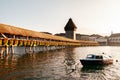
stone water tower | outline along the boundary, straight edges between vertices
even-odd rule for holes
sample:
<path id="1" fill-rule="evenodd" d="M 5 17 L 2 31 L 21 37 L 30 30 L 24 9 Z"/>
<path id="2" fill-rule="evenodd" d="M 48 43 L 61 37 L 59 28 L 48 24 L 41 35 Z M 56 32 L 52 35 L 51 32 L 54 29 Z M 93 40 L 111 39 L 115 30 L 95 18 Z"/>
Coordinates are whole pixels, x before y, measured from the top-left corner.
<path id="1" fill-rule="evenodd" d="M 76 40 L 76 31 L 77 27 L 76 26 L 72 20 L 71 17 L 64 28 L 65 32 L 65 36 L 68 38 Z"/>

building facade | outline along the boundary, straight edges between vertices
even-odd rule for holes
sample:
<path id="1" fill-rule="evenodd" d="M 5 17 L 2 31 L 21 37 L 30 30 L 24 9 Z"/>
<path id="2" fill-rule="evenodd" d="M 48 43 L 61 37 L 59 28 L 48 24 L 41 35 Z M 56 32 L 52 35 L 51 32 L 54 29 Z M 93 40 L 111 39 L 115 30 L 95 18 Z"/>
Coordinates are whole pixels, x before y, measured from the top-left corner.
<path id="1" fill-rule="evenodd" d="M 90 41 L 95 41 L 99 43 L 101 47 L 102 46 L 107 46 L 108 45 L 108 41 L 107 37 L 103 37 L 103 36 L 96 34 L 92 34 L 94 35 L 90 35 L 89 38 Z"/>
<path id="2" fill-rule="evenodd" d="M 111 34 L 108 40 L 108 45 L 113 46 L 120 46 L 120 33 L 114 33 L 116 34 Z"/>
<path id="3" fill-rule="evenodd" d="M 89 41 L 89 35 L 81 34 L 76 34 L 76 39 L 78 40 L 82 40 Z"/>
<path id="4" fill-rule="evenodd" d="M 95 41 L 96 41 L 102 46 L 107 46 L 108 44 L 108 38 L 106 37 L 101 36 L 101 37 L 96 38 Z"/>

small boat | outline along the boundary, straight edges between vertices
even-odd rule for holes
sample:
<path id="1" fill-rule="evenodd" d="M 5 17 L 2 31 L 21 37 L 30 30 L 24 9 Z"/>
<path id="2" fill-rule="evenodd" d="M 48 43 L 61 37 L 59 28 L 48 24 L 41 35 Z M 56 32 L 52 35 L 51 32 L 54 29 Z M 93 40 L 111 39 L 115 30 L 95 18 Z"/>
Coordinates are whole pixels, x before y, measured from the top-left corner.
<path id="1" fill-rule="evenodd" d="M 113 60 L 112 57 L 104 54 L 88 54 L 86 58 L 87 59 L 80 59 L 81 64 L 84 66 L 89 66 L 100 65 L 104 65 L 113 64 Z"/>

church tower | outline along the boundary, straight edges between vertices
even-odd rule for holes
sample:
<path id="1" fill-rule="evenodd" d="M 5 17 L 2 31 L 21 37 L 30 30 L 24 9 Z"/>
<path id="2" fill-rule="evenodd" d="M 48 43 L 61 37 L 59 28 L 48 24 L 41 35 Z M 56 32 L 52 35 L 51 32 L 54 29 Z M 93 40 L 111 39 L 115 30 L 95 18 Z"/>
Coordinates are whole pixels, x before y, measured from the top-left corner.
<path id="1" fill-rule="evenodd" d="M 71 17 L 68 22 L 64 28 L 65 32 L 65 36 L 68 38 L 76 40 L 76 31 L 77 27 L 76 26 L 72 20 Z"/>

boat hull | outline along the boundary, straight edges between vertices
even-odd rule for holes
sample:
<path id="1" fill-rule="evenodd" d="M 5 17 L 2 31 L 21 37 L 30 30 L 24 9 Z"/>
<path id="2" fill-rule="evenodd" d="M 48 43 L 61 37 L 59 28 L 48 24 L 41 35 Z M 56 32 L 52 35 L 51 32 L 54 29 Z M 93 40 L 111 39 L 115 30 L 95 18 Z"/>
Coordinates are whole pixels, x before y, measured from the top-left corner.
<path id="1" fill-rule="evenodd" d="M 102 65 L 108 65 L 113 63 L 113 60 L 112 59 L 106 60 L 91 60 L 81 59 L 80 61 L 83 66 L 89 66 Z"/>

